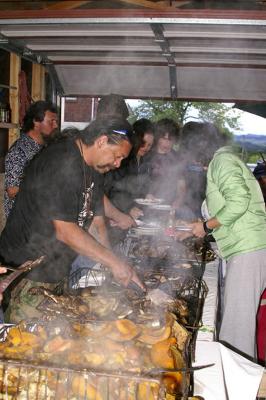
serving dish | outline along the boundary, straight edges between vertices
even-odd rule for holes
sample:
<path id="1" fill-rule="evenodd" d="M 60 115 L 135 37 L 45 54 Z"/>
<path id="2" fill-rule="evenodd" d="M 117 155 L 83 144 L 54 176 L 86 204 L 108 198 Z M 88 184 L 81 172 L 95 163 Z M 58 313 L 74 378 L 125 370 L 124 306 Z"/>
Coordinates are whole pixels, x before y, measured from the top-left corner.
<path id="1" fill-rule="evenodd" d="M 145 205 L 149 206 L 161 204 L 164 200 L 163 199 L 155 198 L 151 199 L 141 198 L 137 198 L 134 200 L 137 204 L 141 205 Z"/>

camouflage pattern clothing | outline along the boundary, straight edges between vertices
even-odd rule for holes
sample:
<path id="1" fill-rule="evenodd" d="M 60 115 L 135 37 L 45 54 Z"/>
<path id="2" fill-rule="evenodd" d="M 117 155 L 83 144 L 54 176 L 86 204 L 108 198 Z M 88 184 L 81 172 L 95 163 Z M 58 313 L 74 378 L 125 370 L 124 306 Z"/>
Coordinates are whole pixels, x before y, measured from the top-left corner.
<path id="1" fill-rule="evenodd" d="M 27 279 L 22 279 L 18 284 L 12 291 L 10 301 L 8 307 L 5 312 L 5 323 L 18 323 L 22 320 L 34 318 L 40 318 L 43 314 L 43 312 L 40 312 L 37 308 L 40 304 L 45 298 L 45 296 L 37 294 L 35 295 L 28 293 L 29 289 L 36 287 L 43 287 L 50 290 L 54 290 L 57 284 L 53 283 L 49 283 L 37 282 Z"/>

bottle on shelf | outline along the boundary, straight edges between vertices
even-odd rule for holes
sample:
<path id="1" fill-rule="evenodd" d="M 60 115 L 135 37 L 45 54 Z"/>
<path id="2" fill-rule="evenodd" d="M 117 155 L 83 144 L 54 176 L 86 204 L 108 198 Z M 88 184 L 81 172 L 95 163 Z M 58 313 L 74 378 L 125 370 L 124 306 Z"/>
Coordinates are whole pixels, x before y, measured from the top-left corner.
<path id="1" fill-rule="evenodd" d="M 0 122 L 5 122 L 5 107 L 3 103 L 0 103 Z"/>
<path id="2" fill-rule="evenodd" d="M 6 104 L 5 115 L 6 123 L 11 123 L 11 108 L 9 103 Z"/>
<path id="3" fill-rule="evenodd" d="M 10 123 L 11 121 L 11 111 L 10 104 L 8 103 L 0 103 L 0 122 L 5 123 Z"/>

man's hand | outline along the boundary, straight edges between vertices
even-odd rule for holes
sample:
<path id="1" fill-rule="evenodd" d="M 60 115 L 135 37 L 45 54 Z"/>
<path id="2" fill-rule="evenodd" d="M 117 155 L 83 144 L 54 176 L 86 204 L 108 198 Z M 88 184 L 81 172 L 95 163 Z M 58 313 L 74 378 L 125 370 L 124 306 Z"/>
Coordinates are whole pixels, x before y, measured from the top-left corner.
<path id="1" fill-rule="evenodd" d="M 144 215 L 142 210 L 136 207 L 134 207 L 130 210 L 129 215 L 134 219 L 138 219 L 139 217 Z"/>
<path id="2" fill-rule="evenodd" d="M 115 207 L 110 201 L 106 195 L 104 195 L 104 205 L 105 213 L 106 217 L 110 219 L 110 224 L 111 226 L 115 226 L 125 230 L 135 225 L 135 223 L 133 219 L 128 215 L 122 212 Z"/>
<path id="3" fill-rule="evenodd" d="M 155 198 L 155 196 L 151 194 L 147 194 L 146 197 L 146 199 L 150 200 L 154 200 Z"/>
<path id="4" fill-rule="evenodd" d="M 144 290 L 145 290 L 145 286 L 144 285 L 138 277 L 136 273 L 128 263 L 121 261 L 115 265 L 115 267 L 110 268 L 116 281 L 117 281 L 124 286 L 127 287 L 130 281 L 133 281 Z"/>
<path id="5" fill-rule="evenodd" d="M 135 226 L 135 222 L 132 217 L 126 214 L 122 213 L 120 213 L 119 218 L 116 219 L 113 224 L 110 225 L 115 226 L 116 226 L 120 228 L 121 229 L 126 230 L 133 226 Z"/>

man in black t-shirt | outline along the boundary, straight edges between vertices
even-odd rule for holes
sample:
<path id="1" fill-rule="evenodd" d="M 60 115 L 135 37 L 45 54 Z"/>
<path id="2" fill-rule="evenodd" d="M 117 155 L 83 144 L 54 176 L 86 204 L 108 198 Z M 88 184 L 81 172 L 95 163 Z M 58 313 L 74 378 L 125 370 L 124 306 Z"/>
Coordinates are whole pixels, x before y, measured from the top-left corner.
<path id="1" fill-rule="evenodd" d="M 22 284 L 14 289 L 15 296 L 11 297 L 11 316 L 12 308 L 16 307 L 16 315 L 24 315 L 17 310 L 23 308 L 23 299 L 20 295 L 25 287 L 25 281 L 36 286 L 45 284 L 54 285 L 68 275 L 71 262 L 79 254 L 89 257 L 110 268 L 116 280 L 127 286 L 131 280 L 142 286 L 137 276 L 128 264 L 115 256 L 111 251 L 100 244 L 83 229 L 89 216 L 93 189 L 97 184 L 92 177 L 93 169 L 101 173 L 107 172 L 111 169 L 118 168 L 122 160 L 127 157 L 131 149 L 131 126 L 124 120 L 99 120 L 93 122 L 75 138 L 67 140 L 63 140 L 51 145 L 36 156 L 25 172 L 25 177 L 21 185 L 14 208 L 8 219 L 6 226 L 0 237 L 0 253 L 5 263 L 17 266 L 28 260 L 33 260 L 42 255 L 46 256 L 44 263 L 28 273 Z M 24 300 L 28 306 L 31 301 L 28 297 Z"/>

